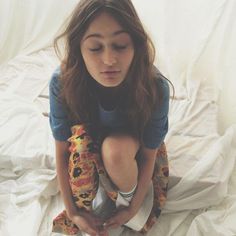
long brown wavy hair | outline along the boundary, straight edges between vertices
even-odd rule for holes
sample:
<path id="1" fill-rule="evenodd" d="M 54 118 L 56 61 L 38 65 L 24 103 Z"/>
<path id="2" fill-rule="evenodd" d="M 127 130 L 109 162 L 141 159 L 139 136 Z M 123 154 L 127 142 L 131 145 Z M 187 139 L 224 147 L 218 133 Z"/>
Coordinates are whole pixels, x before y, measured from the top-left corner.
<path id="1" fill-rule="evenodd" d="M 59 56 L 59 40 L 63 38 L 65 45 L 65 51 L 62 60 L 60 79 L 63 85 L 61 96 L 68 109 L 69 117 L 73 124 L 80 123 L 96 126 L 99 126 L 98 121 L 97 100 L 91 85 L 90 75 L 87 70 L 81 52 L 80 43 L 89 25 L 100 13 L 105 12 L 109 13 L 130 35 L 134 45 L 134 57 L 125 80 L 125 92 L 122 96 L 125 101 L 125 106 L 122 111 L 126 113 L 129 125 L 135 136 L 141 141 L 144 128 L 151 116 L 153 109 L 157 102 L 161 100 L 162 92 L 157 86 L 153 64 L 155 56 L 155 50 L 153 44 L 143 26 L 131 1 L 129 0 L 80 0 L 72 14 L 69 23 L 64 32 L 55 39 L 54 44 L 57 53 Z"/>

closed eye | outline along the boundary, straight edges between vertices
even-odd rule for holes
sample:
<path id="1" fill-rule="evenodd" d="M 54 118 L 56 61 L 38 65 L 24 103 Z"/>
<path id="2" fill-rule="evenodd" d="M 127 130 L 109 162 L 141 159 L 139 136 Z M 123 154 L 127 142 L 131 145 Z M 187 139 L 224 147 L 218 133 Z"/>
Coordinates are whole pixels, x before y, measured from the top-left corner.
<path id="1" fill-rule="evenodd" d="M 101 50 L 103 48 L 101 47 L 98 47 L 94 48 L 90 48 L 88 49 L 92 52 L 97 52 Z"/>
<path id="2" fill-rule="evenodd" d="M 113 49 L 119 51 L 125 50 L 128 46 L 129 45 L 118 45 L 114 44 L 113 46 L 112 44 Z M 97 47 L 91 48 L 88 49 L 92 52 L 98 52 L 102 50 L 104 48 L 101 46 Z"/>
<path id="3" fill-rule="evenodd" d="M 113 45 L 113 48 L 116 50 L 125 50 L 127 47 L 127 45 Z"/>

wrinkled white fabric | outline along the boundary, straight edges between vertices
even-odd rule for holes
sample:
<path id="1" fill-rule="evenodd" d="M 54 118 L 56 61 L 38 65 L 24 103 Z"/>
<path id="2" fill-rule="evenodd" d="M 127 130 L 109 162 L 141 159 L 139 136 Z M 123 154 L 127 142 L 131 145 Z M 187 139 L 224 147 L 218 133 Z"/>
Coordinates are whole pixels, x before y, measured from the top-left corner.
<path id="1" fill-rule="evenodd" d="M 22 54 L 26 55 L 30 53 L 52 45 L 53 38 L 61 31 L 62 25 L 68 16 L 69 17 L 78 0 L 70 0 L 65 3 L 64 0 L 43 0 L 39 1 L 35 0 L 24 0 L 20 1 L 16 0 L 0 0 L 0 64 L 5 63 L 12 58 L 13 58 L 18 54 Z"/>
<path id="2" fill-rule="evenodd" d="M 57 65 L 57 61 L 54 57 L 51 48 L 31 55 L 17 58 L 9 63 L 3 70 L 0 85 L 1 94 L 0 105 L 1 114 L 0 119 L 0 196 L 1 202 L 0 206 L 1 234 L 9 236 L 17 234 L 29 236 L 36 235 L 42 236 L 51 234 L 51 226 L 52 220 L 64 207 L 59 195 L 56 181 L 54 145 L 47 117 L 44 116 L 40 106 L 35 102 L 45 91 L 53 68 Z M 229 182 L 235 175 L 235 137 L 236 133 L 235 126 L 231 126 L 222 136 L 217 133 L 217 118 L 218 106 L 216 102 L 198 99 L 195 95 L 192 99 L 174 100 L 170 102 L 170 128 L 166 140 L 168 151 L 170 167 L 170 185 L 168 193 L 168 199 L 161 216 L 158 222 L 147 235 L 169 235 L 173 234 L 177 235 L 190 234 L 201 235 L 202 232 L 206 234 L 208 224 L 213 226 L 209 229 L 217 235 L 223 232 L 235 232 L 233 221 L 235 205 L 234 201 L 235 189 L 231 184 L 235 184 L 235 178 Z M 26 73 L 16 87 L 13 76 L 7 77 L 12 74 L 20 75 L 25 69 Z M 133 235 L 129 230 L 121 228 L 113 235 Z M 26 80 L 31 73 L 36 80 Z M 214 227 L 220 219 L 222 223 Z M 30 62 L 32 63 L 32 67 L 26 65 Z M 26 81 L 29 86 L 23 86 Z M 31 83 L 32 91 L 28 89 Z M 29 92 L 26 97 L 24 91 Z M 38 58 L 41 63 L 36 63 Z M 44 68 L 42 73 L 39 68 Z"/>
<path id="3" fill-rule="evenodd" d="M 236 107 L 234 96 L 236 67 L 235 49 L 236 33 L 235 16 L 236 4 L 235 0 L 202 0 L 196 1 L 182 0 L 178 1 L 158 0 L 153 3 L 144 3 L 140 0 L 133 0 L 144 23 L 154 40 L 157 50 L 157 64 L 160 69 L 175 85 L 176 99 L 170 102 L 170 119 L 169 132 L 166 138 L 170 168 L 170 182 L 167 201 L 162 214 L 157 223 L 147 235 L 151 236 L 155 235 L 164 236 L 236 235 L 235 221 L 236 213 Z M 53 35 L 76 1 L 71 0 L 67 6 L 61 1 L 57 1 L 59 11 L 55 11 L 55 1 L 30 1 L 30 7 L 26 8 L 27 1 L 4 1 L 0 2 L 0 56 L 3 63 L 0 68 L 0 235 L 9 236 L 21 235 L 28 236 L 54 236 L 51 232 L 52 219 L 64 209 L 56 181 L 54 141 L 50 132 L 48 117 L 45 116 L 48 111 L 48 82 L 52 72 L 58 63 L 52 48 L 46 46 L 51 44 Z M 116 231 L 110 232 L 112 236 L 135 236 L 140 235 L 122 227 Z M 23 9 L 32 13 L 39 12 L 36 16 L 23 14 Z M 15 22 L 23 23 L 29 23 L 24 25 L 24 30 Z M 19 13 L 15 14 L 20 3 Z M 48 6 L 43 11 L 42 5 Z"/>

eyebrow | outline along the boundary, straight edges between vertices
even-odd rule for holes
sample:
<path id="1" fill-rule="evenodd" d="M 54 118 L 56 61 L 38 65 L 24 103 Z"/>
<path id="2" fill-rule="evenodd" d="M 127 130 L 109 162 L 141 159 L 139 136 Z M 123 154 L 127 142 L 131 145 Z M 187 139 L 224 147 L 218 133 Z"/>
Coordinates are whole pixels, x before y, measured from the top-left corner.
<path id="1" fill-rule="evenodd" d="M 101 34 L 97 33 L 92 33 L 94 34 L 89 34 L 89 35 L 85 37 L 83 41 L 84 41 L 89 38 L 93 37 L 100 38 L 104 38 Z M 112 36 L 116 36 L 121 34 L 124 33 L 128 33 L 128 32 L 124 30 L 120 30 L 118 31 L 117 31 L 113 33 L 112 32 Z"/>

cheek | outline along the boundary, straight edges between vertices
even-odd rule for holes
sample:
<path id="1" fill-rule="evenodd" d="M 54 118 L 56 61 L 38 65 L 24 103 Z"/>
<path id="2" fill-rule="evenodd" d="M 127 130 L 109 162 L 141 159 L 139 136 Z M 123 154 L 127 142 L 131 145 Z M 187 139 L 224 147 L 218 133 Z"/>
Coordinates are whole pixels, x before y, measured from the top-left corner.
<path id="1" fill-rule="evenodd" d="M 95 71 L 95 69 L 97 66 L 98 62 L 97 58 L 92 55 L 88 53 L 82 53 L 83 59 L 88 71 L 91 73 L 91 72 Z"/>
<path id="2" fill-rule="evenodd" d="M 126 56 L 126 60 L 124 60 L 127 66 L 129 67 L 133 60 L 134 56 L 134 51 L 133 50 L 129 52 L 128 52 Z"/>

